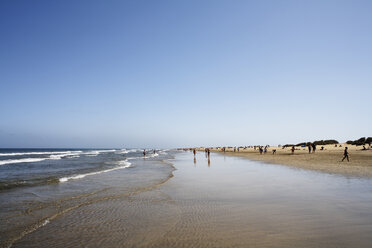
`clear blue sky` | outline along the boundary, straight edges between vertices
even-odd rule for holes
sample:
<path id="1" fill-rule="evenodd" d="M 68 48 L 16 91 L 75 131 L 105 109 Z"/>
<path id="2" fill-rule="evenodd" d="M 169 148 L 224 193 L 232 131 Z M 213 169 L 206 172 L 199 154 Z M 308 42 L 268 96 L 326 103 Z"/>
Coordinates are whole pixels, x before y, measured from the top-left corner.
<path id="1" fill-rule="evenodd" d="M 57 1 L 1 0 L 0 5 L 0 147 L 169 147 L 211 145 L 281 144 L 332 138 L 342 141 L 372 135 L 371 93 L 372 89 L 372 1 L 211 1 Z"/>

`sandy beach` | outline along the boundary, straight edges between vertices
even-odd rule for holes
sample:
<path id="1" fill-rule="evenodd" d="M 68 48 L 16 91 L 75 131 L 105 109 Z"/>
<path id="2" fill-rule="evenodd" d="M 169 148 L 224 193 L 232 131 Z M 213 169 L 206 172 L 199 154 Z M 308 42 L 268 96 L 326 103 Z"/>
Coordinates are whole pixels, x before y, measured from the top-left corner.
<path id="1" fill-rule="evenodd" d="M 284 165 L 301 168 L 320 171 L 328 173 L 334 173 L 349 176 L 372 178 L 372 150 L 362 150 L 362 146 L 349 145 L 342 143 L 336 147 L 333 145 L 324 145 L 324 150 L 320 150 L 322 146 L 317 146 L 317 149 L 315 153 L 309 153 L 307 147 L 297 147 L 293 155 L 291 151 L 291 147 L 284 148 L 280 147 L 269 147 L 266 154 L 260 154 L 258 149 L 250 148 L 241 148 L 234 153 L 234 148 L 226 148 L 225 154 L 231 156 L 240 156 L 251 160 Z M 350 162 L 345 161 L 341 162 L 345 146 L 348 146 Z M 211 149 L 212 152 L 221 152 L 221 149 Z M 271 151 L 276 150 L 276 155 Z M 205 151 L 202 147 L 199 151 Z"/>

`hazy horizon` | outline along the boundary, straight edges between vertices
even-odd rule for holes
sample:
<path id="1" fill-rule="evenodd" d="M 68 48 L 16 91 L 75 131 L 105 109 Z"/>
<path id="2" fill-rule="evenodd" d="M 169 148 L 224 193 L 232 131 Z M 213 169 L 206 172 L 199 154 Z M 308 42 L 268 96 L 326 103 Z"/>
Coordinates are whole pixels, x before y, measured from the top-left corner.
<path id="1" fill-rule="evenodd" d="M 0 1 L 0 148 L 107 148 L 146 147 L 167 148 L 201 146 L 233 146 L 263 144 L 274 145 L 335 138 L 340 142 L 371 136 L 370 98 L 372 91 L 372 15 L 372 1 L 139 1 L 42 1 Z"/>

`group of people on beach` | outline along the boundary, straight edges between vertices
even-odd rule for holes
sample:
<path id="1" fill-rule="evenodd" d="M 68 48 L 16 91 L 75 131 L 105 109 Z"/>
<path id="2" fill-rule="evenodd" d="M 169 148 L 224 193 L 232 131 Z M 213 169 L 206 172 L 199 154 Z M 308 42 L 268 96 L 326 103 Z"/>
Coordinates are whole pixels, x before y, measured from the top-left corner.
<path id="1" fill-rule="evenodd" d="M 263 146 L 259 145 L 257 146 L 248 146 L 248 147 L 249 148 L 253 148 L 255 150 L 259 149 L 258 150 L 261 155 L 267 153 L 268 149 L 270 147 L 269 145 Z M 308 143 L 310 144 L 307 144 L 309 154 L 314 153 L 315 153 L 317 149 L 317 145 L 313 143 Z M 346 159 L 349 163 L 349 156 L 348 147 L 345 147 L 343 155 L 344 155 L 341 161 L 342 162 Z M 210 149 L 209 148 L 205 148 L 206 155 L 209 158 Z M 292 146 L 291 149 L 291 154 L 295 154 L 294 153 L 296 149 L 295 146 Z M 233 149 L 234 152 L 238 151 L 239 153 L 239 148 L 241 147 L 233 147 Z M 222 150 L 220 151 L 226 152 L 226 147 L 223 147 L 219 149 Z M 275 155 L 277 150 L 276 149 L 272 149 L 272 154 Z M 320 150 L 325 150 L 325 148 L 323 145 Z M 196 150 L 194 148 L 194 157 L 195 155 Z M 243 150 L 248 149 L 245 146 Z M 341 147 L 342 147 L 342 145 L 338 145 Z M 232 147 L 228 147 L 231 148 L 232 148 Z"/>
<path id="2" fill-rule="evenodd" d="M 264 146 L 258 145 L 258 146 L 238 147 L 219 147 L 215 148 L 225 153 L 226 152 L 226 148 L 233 149 L 233 152 L 239 152 L 241 147 L 245 150 L 248 148 L 252 148 L 259 151 L 260 155 L 265 154 L 268 152 L 269 145 Z M 307 146 L 309 154 L 314 153 L 315 153 L 317 149 L 317 145 L 314 143 L 308 143 Z M 345 159 L 349 162 L 350 161 L 349 156 L 348 147 L 345 147 L 343 154 L 343 157 L 341 161 L 342 163 Z M 210 148 L 204 148 L 205 154 L 209 162 L 210 156 Z M 294 153 L 296 149 L 294 145 L 291 148 L 291 154 L 295 154 Z M 194 148 L 193 147 L 194 159 L 196 159 L 196 149 Z M 272 154 L 275 155 L 277 151 L 276 149 L 272 149 Z M 325 150 L 325 146 L 322 146 L 320 150 Z M 340 148 L 343 145 L 339 145 Z M 281 147 L 284 149 L 285 147 L 286 146 Z M 366 150 L 365 146 L 363 150 Z"/>
<path id="3" fill-rule="evenodd" d="M 210 148 L 205 148 L 205 155 L 207 159 L 208 157 L 208 166 L 210 166 Z M 194 164 L 196 164 L 196 150 L 195 148 L 191 149 L 193 150 L 194 158 Z"/>

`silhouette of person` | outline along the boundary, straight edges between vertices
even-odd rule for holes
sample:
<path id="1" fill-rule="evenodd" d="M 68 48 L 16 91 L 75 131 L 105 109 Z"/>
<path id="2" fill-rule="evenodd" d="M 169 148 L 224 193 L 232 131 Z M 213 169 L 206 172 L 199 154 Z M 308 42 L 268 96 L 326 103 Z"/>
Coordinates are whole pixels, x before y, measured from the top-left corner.
<path id="1" fill-rule="evenodd" d="M 146 149 L 144 149 L 143 154 L 145 158 L 146 155 Z"/>
<path id="2" fill-rule="evenodd" d="M 346 158 L 349 163 L 349 158 L 348 147 L 345 147 L 344 154 L 344 156 L 341 162 L 343 162 L 345 158 Z"/>
<path id="3" fill-rule="evenodd" d="M 310 144 L 308 144 L 308 150 L 310 154 L 312 149 Z"/>
<path id="4" fill-rule="evenodd" d="M 316 146 L 314 143 L 312 145 L 313 151 L 314 154 L 316 150 Z"/>
<path id="5" fill-rule="evenodd" d="M 293 154 L 294 154 L 295 148 L 293 145 L 291 149 L 292 153 Z"/>
<path id="6" fill-rule="evenodd" d="M 196 149 L 193 149 L 194 158 L 196 155 Z"/>

